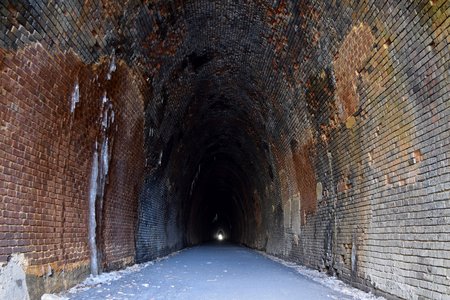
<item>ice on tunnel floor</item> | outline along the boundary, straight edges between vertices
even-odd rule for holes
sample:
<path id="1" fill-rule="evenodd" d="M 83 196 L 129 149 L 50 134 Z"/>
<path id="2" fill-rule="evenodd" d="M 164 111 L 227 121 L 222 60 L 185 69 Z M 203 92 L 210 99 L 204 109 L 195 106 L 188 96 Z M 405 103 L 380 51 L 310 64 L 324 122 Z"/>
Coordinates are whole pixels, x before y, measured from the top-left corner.
<path id="1" fill-rule="evenodd" d="M 361 300 L 384 300 L 385 298 L 376 296 L 371 293 L 368 293 L 350 286 L 335 277 L 330 276 L 324 273 L 290 262 L 281 259 L 277 257 L 273 256 L 261 251 L 257 251 L 261 254 L 268 258 L 285 266 L 293 269 L 299 273 L 321 284 L 334 290 L 342 293 L 346 295 L 352 296 L 356 299 Z"/>
<path id="2" fill-rule="evenodd" d="M 65 293 L 57 294 L 44 294 L 41 298 L 41 300 L 65 300 L 70 299 L 63 294 L 73 294 L 88 290 L 95 287 L 104 285 L 106 287 L 125 276 L 133 273 L 137 273 L 143 269 L 149 266 L 167 259 L 181 252 L 180 250 L 165 257 L 159 258 L 153 261 L 148 262 L 134 265 L 128 267 L 122 270 L 104 273 L 97 276 L 91 275 L 87 278 L 81 283 L 75 286 L 70 289 Z M 150 284 L 145 283 L 141 286 L 148 288 Z M 128 284 L 127 288 L 132 288 L 133 285 Z M 102 292 L 102 290 L 98 290 L 97 292 Z M 137 284 L 134 282 L 135 286 Z"/>
<path id="3" fill-rule="evenodd" d="M 180 262 L 187 262 L 181 258 L 173 261 L 167 259 L 185 251 L 183 250 L 151 262 L 131 266 L 123 270 L 102 274 L 96 277 L 90 277 L 64 294 L 56 295 L 47 295 L 55 298 L 44 298 L 54 300 L 58 299 L 63 300 L 71 298 L 82 293 L 87 293 L 95 299 L 142 299 L 138 296 L 152 291 L 162 291 L 168 289 L 183 293 L 194 291 L 205 287 L 199 280 L 202 275 L 207 276 L 203 284 L 216 285 L 222 285 L 227 276 L 236 276 L 236 270 L 229 273 L 229 268 L 224 269 L 224 262 L 205 257 L 195 258 L 189 263 L 196 262 L 195 267 L 185 264 L 181 265 L 190 269 L 189 275 L 196 284 L 195 290 L 191 285 L 183 286 L 178 273 L 172 275 L 172 270 L 166 268 L 170 265 L 174 268 Z M 291 269 L 330 290 L 326 298 L 331 299 L 379 300 L 384 299 L 356 289 L 335 278 L 311 269 L 259 252 L 262 256 L 254 251 L 243 248 L 236 248 L 235 253 L 239 256 L 232 263 L 235 267 L 242 264 L 238 260 L 252 260 L 258 264 L 264 264 L 266 258 Z M 218 274 L 202 274 L 212 268 L 217 268 Z M 151 280 L 147 277 L 149 273 L 155 273 L 157 280 Z M 191 256 L 191 250 L 187 249 L 186 254 Z M 203 260 L 203 264 L 198 264 L 198 259 Z M 200 268 L 200 273 L 196 272 L 194 268 Z M 165 276 L 159 277 L 162 273 L 166 272 Z M 92 298 L 79 298 L 83 300 Z M 340 298 L 336 293 L 341 294 Z M 229 266 L 232 270 L 234 266 Z M 202 293 L 201 289 L 198 293 Z"/>

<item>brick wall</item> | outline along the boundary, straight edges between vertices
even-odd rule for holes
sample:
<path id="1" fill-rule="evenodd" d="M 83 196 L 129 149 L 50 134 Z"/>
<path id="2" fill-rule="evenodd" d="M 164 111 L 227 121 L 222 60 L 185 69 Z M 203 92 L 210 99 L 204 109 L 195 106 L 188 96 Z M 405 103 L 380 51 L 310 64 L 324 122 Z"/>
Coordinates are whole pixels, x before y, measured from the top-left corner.
<path id="1" fill-rule="evenodd" d="M 0 264 L 7 264 L 17 254 L 23 254 L 26 282 L 20 286 L 27 287 L 31 299 L 38 299 L 42 293 L 61 290 L 81 281 L 90 273 L 91 250 L 88 243 L 89 203 L 94 150 L 107 160 L 98 172 L 96 196 L 97 245 L 100 269 L 106 270 L 119 268 L 134 262 L 135 248 L 134 234 L 137 216 L 138 196 L 140 192 L 145 161 L 143 136 L 144 118 L 144 103 L 149 91 L 145 84 L 147 79 L 139 69 L 138 50 L 124 54 L 121 44 L 131 36 L 129 23 L 121 22 L 125 29 L 116 27 L 122 9 L 116 4 L 82 3 L 78 1 L 66 1 L 62 3 L 30 3 L 26 0 L 0 4 L 2 18 L 0 40 L 0 80 L 1 84 L 0 109 L 1 120 L 0 167 Z M 149 20 L 149 12 L 144 12 L 137 16 L 141 26 Z"/>
<path id="2" fill-rule="evenodd" d="M 89 251 L 87 239 L 89 184 L 93 151 L 96 143 L 101 145 L 104 107 L 102 100 L 105 92 L 116 115 L 108 133 L 111 147 L 110 172 L 108 176 L 102 212 L 104 223 L 100 223 L 102 237 L 103 264 L 120 266 L 134 262 L 134 228 L 136 220 L 137 198 L 141 181 L 143 158 L 143 98 L 137 84 L 131 86 L 125 79 L 135 76 L 120 62 L 110 81 L 106 77 L 109 65 L 107 61 L 91 66 L 84 65 L 74 53 L 48 52 L 41 44 L 34 44 L 15 52 L 9 51 L 2 52 L 2 92 L 1 115 L 2 122 L 1 165 L 2 172 L 1 201 L 2 220 L 1 225 L 1 262 L 5 263 L 11 254 L 24 253 L 28 263 L 27 272 L 29 292 L 36 294 L 68 286 L 88 273 Z M 79 102 L 75 104 L 72 100 L 76 84 L 79 88 Z M 62 270 L 66 273 L 65 279 L 54 280 Z"/>
<path id="3" fill-rule="evenodd" d="M 137 217 L 138 198 L 141 191 L 144 167 L 144 149 L 143 136 L 144 120 L 143 111 L 144 103 L 143 90 L 139 90 L 138 87 L 143 88 L 142 78 L 136 75 L 123 64 L 118 69 L 114 75 L 115 79 L 111 84 L 111 98 L 115 106 L 115 120 L 116 132 L 113 136 L 113 147 L 110 164 L 110 173 L 105 193 L 104 223 L 104 259 L 105 269 L 114 269 L 135 262 L 135 232 Z"/>
<path id="4" fill-rule="evenodd" d="M 82 67 L 75 54 L 61 54 L 51 55 L 41 46 L 37 44 L 15 52 L 5 51 L 2 56 L 2 101 L 1 105 L 2 123 L 1 163 L 2 189 L 2 263 L 7 260 L 8 255 L 15 252 L 27 253 L 31 267 L 65 260 L 68 264 L 81 262 L 87 259 L 86 239 L 86 229 L 83 225 L 87 219 L 85 201 L 87 185 L 83 177 L 88 171 L 90 163 L 88 154 L 92 151 L 92 136 L 88 136 L 87 120 L 95 118 L 93 114 L 87 115 L 85 122 L 77 122 L 70 113 L 70 96 L 75 82 L 76 70 Z M 41 273 L 46 271 L 35 268 L 34 272 Z"/>
<path id="5" fill-rule="evenodd" d="M 43 4 L 23 0 L 1 5 L 0 56 L 1 85 L 0 104 L 0 173 L 1 217 L 0 262 L 5 262 L 12 253 L 24 253 L 28 262 L 29 284 L 39 293 L 67 286 L 87 275 L 90 256 L 87 235 L 89 185 L 94 150 L 109 156 L 108 173 L 99 182 L 98 244 L 101 266 L 106 270 L 164 255 L 202 238 L 197 221 L 208 202 L 203 200 L 208 180 L 214 178 L 234 198 L 234 240 L 335 275 L 359 287 L 396 299 L 440 299 L 449 293 L 449 173 L 449 84 L 448 71 L 449 1 L 319 1 L 315 0 L 231 3 L 224 1 L 174 1 L 128 2 L 124 5 L 111 1 L 71 1 Z M 67 283 L 48 271 L 77 270 Z M 80 102 L 71 101 L 78 82 Z M 107 139 L 107 151 L 100 152 Z M 101 124 L 106 113 L 106 126 Z"/>
<path id="6" fill-rule="evenodd" d="M 308 36 L 317 31 L 319 39 L 310 43 L 320 45 L 324 38 L 335 39 L 327 54 L 322 48 L 312 47 L 305 62 L 299 66 L 298 85 L 304 88 L 295 101 L 306 101 L 306 107 L 298 106 L 298 113 L 309 116 L 296 124 L 281 121 L 286 127 L 286 134 L 294 137 L 283 140 L 279 149 L 281 158 L 277 163 L 278 172 L 285 183 L 280 185 L 285 219 L 293 214 L 301 213 L 302 223 L 300 234 L 292 222 L 285 222 L 285 251 L 278 253 L 299 262 L 330 273 L 361 288 L 371 290 L 392 299 L 439 299 L 449 294 L 448 272 L 450 255 L 447 248 L 449 191 L 448 160 L 445 154 L 448 150 L 449 105 L 447 64 L 448 50 L 448 2 L 444 1 L 410 3 L 386 1 L 355 5 L 350 9 L 341 4 L 330 10 L 325 4 L 315 3 L 307 19 L 315 19 L 315 24 L 309 23 Z M 302 183 L 316 186 L 317 211 L 303 212 L 302 207 L 310 207 L 309 197 L 302 194 Z M 299 180 L 298 168 L 305 165 L 298 162 L 302 154 L 314 162 L 315 179 L 312 184 L 305 168 Z M 296 89 L 286 88 L 276 95 L 288 104 Z M 292 206 L 300 194 L 300 208 Z M 315 151 L 309 151 L 312 134 Z M 296 38 L 288 35 L 288 40 L 295 45 Z M 292 147 L 292 142 L 309 148 Z M 274 48 L 275 57 L 281 56 Z M 334 17 L 339 12 L 343 17 Z"/>

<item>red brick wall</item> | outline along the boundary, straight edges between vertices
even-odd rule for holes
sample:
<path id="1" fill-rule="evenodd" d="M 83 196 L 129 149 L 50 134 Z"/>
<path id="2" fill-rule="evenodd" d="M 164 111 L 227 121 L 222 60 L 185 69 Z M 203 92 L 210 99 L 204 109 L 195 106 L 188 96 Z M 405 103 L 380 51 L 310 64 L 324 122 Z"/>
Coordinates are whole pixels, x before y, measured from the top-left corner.
<path id="1" fill-rule="evenodd" d="M 143 113 L 144 107 L 144 99 L 141 91 L 137 88 L 143 85 L 142 81 L 123 66 L 119 66 L 118 70 L 114 73 L 111 88 L 111 96 L 117 108 L 115 124 L 119 133 L 113 137 L 113 151 L 110 166 L 109 184 L 106 189 L 104 215 L 104 268 L 109 269 L 133 262 L 135 253 L 135 228 L 137 220 L 137 205 L 142 182 L 144 163 L 144 133 L 144 117 Z"/>
<path id="2" fill-rule="evenodd" d="M 8 255 L 17 252 L 25 253 L 31 266 L 52 263 L 71 263 L 84 261 L 88 258 L 86 221 L 87 217 L 87 194 L 88 182 L 85 178 L 89 172 L 93 134 L 89 134 L 90 119 L 95 119 L 94 110 L 85 109 L 91 114 L 74 120 L 70 113 L 70 96 L 76 73 L 83 66 L 73 54 L 60 54 L 52 55 L 38 45 L 33 45 L 15 53 L 5 52 L 2 56 L 0 119 L 1 119 L 0 165 L 1 187 L 0 210 L 2 211 L 0 261 L 5 262 Z"/>
<path id="3" fill-rule="evenodd" d="M 143 97 L 140 89 L 140 79 L 121 62 L 117 63 L 117 70 L 111 74 L 111 80 L 106 79 L 110 61 L 107 57 L 94 65 L 86 65 L 72 52 L 49 51 L 39 44 L 34 44 L 16 52 L 0 50 L 0 80 L 1 84 L 0 103 L 0 263 L 6 262 L 9 255 L 24 252 L 29 264 L 27 274 L 42 276 L 51 268 L 55 272 L 82 268 L 86 269 L 89 262 L 88 231 L 88 207 L 90 176 L 93 153 L 96 141 L 101 145 L 102 135 L 102 98 L 105 93 L 111 102 L 115 117 L 107 132 L 111 147 L 110 170 L 106 183 L 102 216 L 104 221 L 101 225 L 101 247 L 104 267 L 117 267 L 134 262 L 134 229 L 137 216 L 137 200 L 143 167 Z M 79 85 L 79 101 L 71 113 L 71 99 L 76 81 Z M 134 79 L 134 84 L 130 85 L 130 78 Z"/>

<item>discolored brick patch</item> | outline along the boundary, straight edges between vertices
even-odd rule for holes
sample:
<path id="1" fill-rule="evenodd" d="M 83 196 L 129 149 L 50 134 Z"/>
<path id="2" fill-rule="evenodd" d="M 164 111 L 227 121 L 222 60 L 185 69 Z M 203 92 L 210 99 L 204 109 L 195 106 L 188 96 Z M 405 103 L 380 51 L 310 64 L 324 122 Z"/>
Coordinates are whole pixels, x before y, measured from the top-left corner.
<path id="1" fill-rule="evenodd" d="M 316 181 L 316 177 L 312 158 L 314 151 L 314 146 L 312 142 L 306 144 L 299 147 L 296 143 L 291 143 L 292 152 L 295 171 L 295 176 L 300 195 L 300 200 L 301 218 L 302 224 L 306 224 L 306 216 L 309 214 L 314 214 L 317 208 Z"/>
<path id="2" fill-rule="evenodd" d="M 341 122 L 345 122 L 356 110 L 360 101 L 357 91 L 357 79 L 361 71 L 373 48 L 374 37 L 369 26 L 363 23 L 359 23 L 358 25 L 353 26 L 351 30 L 346 36 L 340 47 L 338 52 L 335 57 L 333 63 L 336 81 L 336 95 L 337 97 L 336 104 Z"/>

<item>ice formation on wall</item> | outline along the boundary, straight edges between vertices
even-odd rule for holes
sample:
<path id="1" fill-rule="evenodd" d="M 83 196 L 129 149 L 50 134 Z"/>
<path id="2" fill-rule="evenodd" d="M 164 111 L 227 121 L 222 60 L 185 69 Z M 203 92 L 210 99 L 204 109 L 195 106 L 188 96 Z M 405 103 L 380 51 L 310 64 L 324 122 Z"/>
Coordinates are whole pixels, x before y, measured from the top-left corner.
<path id="1" fill-rule="evenodd" d="M 89 222 L 88 226 L 89 244 L 91 251 L 91 273 L 94 275 L 98 275 L 97 247 L 96 242 L 96 203 L 97 189 L 98 167 L 98 160 L 97 143 L 94 151 L 91 170 L 90 186 L 89 195 Z"/>
<path id="2" fill-rule="evenodd" d="M 93 157 L 89 198 L 89 243 L 91 250 L 91 273 L 95 276 L 99 274 L 98 256 L 96 232 L 97 226 L 101 226 L 101 214 L 97 213 L 102 211 L 104 192 L 109 171 L 110 153 L 111 140 L 108 135 L 110 126 L 114 121 L 115 115 L 113 109 L 112 102 L 108 99 L 106 91 L 101 99 L 100 132 L 101 145 L 99 150 L 98 143 L 96 140 Z"/>
<path id="3" fill-rule="evenodd" d="M 79 87 L 78 80 L 77 80 L 74 85 L 74 88 L 71 97 L 71 112 L 72 114 L 75 110 L 76 106 L 79 101 Z"/>
<path id="4" fill-rule="evenodd" d="M 111 80 L 112 74 L 116 69 L 115 54 L 115 50 L 113 50 L 111 56 L 111 61 L 109 67 L 109 69 L 107 75 L 107 80 Z"/>

